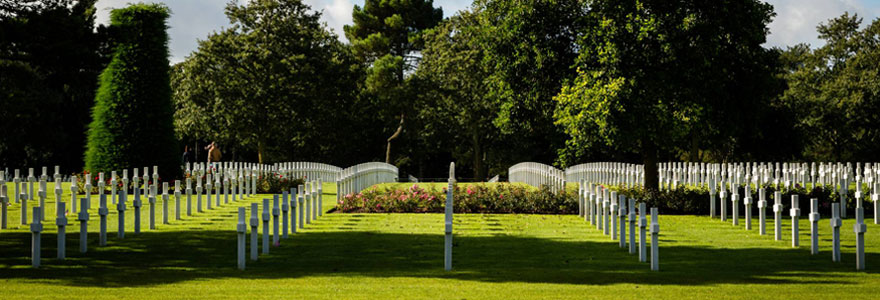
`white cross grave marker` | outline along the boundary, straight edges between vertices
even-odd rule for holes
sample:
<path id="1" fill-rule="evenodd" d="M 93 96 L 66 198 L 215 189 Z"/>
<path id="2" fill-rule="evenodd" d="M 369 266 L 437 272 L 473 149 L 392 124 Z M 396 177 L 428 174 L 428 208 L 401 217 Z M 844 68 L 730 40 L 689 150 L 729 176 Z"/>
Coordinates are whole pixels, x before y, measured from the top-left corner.
<path id="1" fill-rule="evenodd" d="M 842 222 L 840 218 L 840 203 L 832 203 L 832 216 L 830 220 L 830 224 L 832 228 L 832 262 L 838 262 L 841 260 L 840 245 L 840 227 L 842 226 Z"/>
<path id="2" fill-rule="evenodd" d="M 60 209 L 57 213 L 56 217 L 57 233 L 57 259 L 61 260 L 65 260 L 66 250 L 66 233 L 67 219 L 64 212 L 65 208 L 65 202 L 59 202 L 58 206 Z"/>
<path id="3" fill-rule="evenodd" d="M 792 207 L 790 210 L 790 215 L 792 219 L 791 223 L 792 229 L 792 247 L 799 247 L 799 231 L 798 224 L 800 214 L 799 201 L 799 196 L 795 194 L 796 195 L 792 195 Z"/>
<path id="4" fill-rule="evenodd" d="M 269 199 L 264 197 L 263 201 L 262 224 L 263 228 L 262 239 L 263 254 L 269 254 L 269 224 L 270 216 Z"/>
<path id="5" fill-rule="evenodd" d="M 659 234 L 660 230 L 658 222 L 658 208 L 654 207 L 655 208 L 651 208 L 651 225 L 650 229 L 651 237 L 651 270 L 655 271 L 659 271 L 659 244 L 658 246 L 659 238 Z"/>
<path id="6" fill-rule="evenodd" d="M 245 258 L 246 247 L 245 243 L 247 230 L 247 225 L 245 222 L 245 207 L 238 207 L 238 222 L 236 227 L 238 239 L 237 240 L 237 265 L 240 270 L 244 270 L 246 261 Z"/>
<path id="7" fill-rule="evenodd" d="M 41 222 L 42 218 L 41 214 L 43 210 L 39 207 L 34 207 L 32 212 L 33 214 L 33 223 L 30 224 L 30 230 L 32 233 L 32 268 L 40 268 L 41 252 L 41 234 L 43 227 Z"/>
<path id="8" fill-rule="evenodd" d="M 444 255 L 444 267 L 446 271 L 450 271 L 452 268 L 452 261 L 453 217 L 453 194 L 455 179 L 455 167 L 454 162 L 450 162 L 447 195 L 445 206 L 445 232 Z"/>
<path id="9" fill-rule="evenodd" d="M 820 215 L 818 211 L 818 198 L 811 198 L 811 212 L 809 215 L 809 219 L 811 223 L 811 254 L 815 255 L 818 254 L 818 223 L 820 219 Z"/>

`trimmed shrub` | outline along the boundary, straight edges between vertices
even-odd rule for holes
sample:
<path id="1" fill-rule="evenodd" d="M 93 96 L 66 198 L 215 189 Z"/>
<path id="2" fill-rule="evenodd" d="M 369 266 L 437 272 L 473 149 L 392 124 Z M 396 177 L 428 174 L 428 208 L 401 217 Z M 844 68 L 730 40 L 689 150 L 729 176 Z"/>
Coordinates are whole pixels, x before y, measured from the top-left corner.
<path id="1" fill-rule="evenodd" d="M 277 173 L 271 173 L 273 174 L 262 175 L 258 177 L 256 185 L 258 193 L 276 194 L 280 194 L 284 191 L 289 191 L 293 188 L 298 188 L 299 185 L 305 183 L 304 178 L 289 178 Z"/>
<path id="2" fill-rule="evenodd" d="M 85 154 L 86 170 L 94 173 L 133 168 L 159 166 L 160 177 L 172 179 L 180 177 L 180 164 L 177 152 L 178 145 L 173 132 L 173 112 L 169 79 L 168 40 L 166 21 L 170 12 L 165 6 L 157 4 L 135 4 L 125 8 L 112 10 L 110 28 L 113 39 L 113 49 L 112 60 L 99 78 L 99 87 L 92 112 L 93 120 L 89 126 L 87 150 Z"/>

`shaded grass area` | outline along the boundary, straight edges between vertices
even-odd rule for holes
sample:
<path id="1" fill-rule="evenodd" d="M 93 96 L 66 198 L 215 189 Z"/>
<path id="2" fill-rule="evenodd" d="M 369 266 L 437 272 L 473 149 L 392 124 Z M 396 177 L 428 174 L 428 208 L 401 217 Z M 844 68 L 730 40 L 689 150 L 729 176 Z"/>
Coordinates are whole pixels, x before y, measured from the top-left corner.
<path id="1" fill-rule="evenodd" d="M 236 210 L 266 196 L 260 195 L 148 230 L 139 235 L 130 234 L 123 240 L 116 238 L 115 211 L 111 211 L 109 246 L 97 247 L 97 208 L 93 205 L 89 253 L 78 253 L 78 226 L 68 227 L 68 261 L 55 260 L 55 226 L 47 222 L 43 243 L 43 269 L 30 269 L 30 234 L 24 228 L 0 230 L 0 299 L 69 298 L 326 298 L 343 299 L 414 298 L 442 299 L 601 298 L 818 298 L 822 297 L 873 298 L 880 292 L 880 226 L 869 224 L 867 236 L 867 271 L 855 272 L 853 219 L 846 219 L 842 228 L 843 263 L 831 263 L 830 228 L 826 217 L 820 222 L 821 254 L 809 255 L 809 221 L 801 219 L 801 247 L 793 250 L 790 245 L 790 218 L 783 218 L 783 241 L 773 241 L 771 217 L 767 236 L 758 236 L 756 218 L 752 231 L 707 217 L 661 215 L 660 258 L 661 272 L 655 272 L 587 222 L 573 215 L 497 215 L 464 214 L 455 216 L 454 271 L 443 272 L 443 216 L 439 214 L 326 214 L 255 261 L 248 261 L 247 271 L 235 270 Z M 326 188 L 323 209 L 330 209 L 335 203 Z M 17 225 L 17 212 L 11 215 Z"/>

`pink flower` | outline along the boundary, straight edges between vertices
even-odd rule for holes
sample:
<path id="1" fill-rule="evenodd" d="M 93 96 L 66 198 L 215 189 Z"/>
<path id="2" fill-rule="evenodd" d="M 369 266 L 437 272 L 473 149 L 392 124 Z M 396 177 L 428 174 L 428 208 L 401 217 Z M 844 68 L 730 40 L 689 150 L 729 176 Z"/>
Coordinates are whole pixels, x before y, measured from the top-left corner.
<path id="1" fill-rule="evenodd" d="M 503 194 L 499 194 L 499 198 L 502 199 L 503 199 Z"/>
<path id="2" fill-rule="evenodd" d="M 474 194 L 473 193 L 473 192 L 469 186 L 466 191 L 468 195 Z"/>

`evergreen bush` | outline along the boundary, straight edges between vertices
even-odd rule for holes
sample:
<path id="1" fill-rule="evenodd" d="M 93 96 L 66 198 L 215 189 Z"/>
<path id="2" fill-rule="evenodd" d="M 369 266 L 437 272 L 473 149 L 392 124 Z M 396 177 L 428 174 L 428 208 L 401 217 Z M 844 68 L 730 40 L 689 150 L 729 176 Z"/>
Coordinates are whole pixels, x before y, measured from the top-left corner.
<path id="1" fill-rule="evenodd" d="M 113 52 L 111 62 L 99 77 L 99 87 L 92 113 L 93 118 L 88 131 L 88 141 L 85 157 L 86 164 L 85 169 L 94 173 L 133 168 L 158 166 L 161 178 L 171 179 L 180 177 L 180 164 L 177 152 L 178 144 L 173 132 L 173 111 L 169 78 L 168 41 L 166 21 L 171 11 L 163 5 L 140 3 L 112 11 L 110 24 Z"/>

